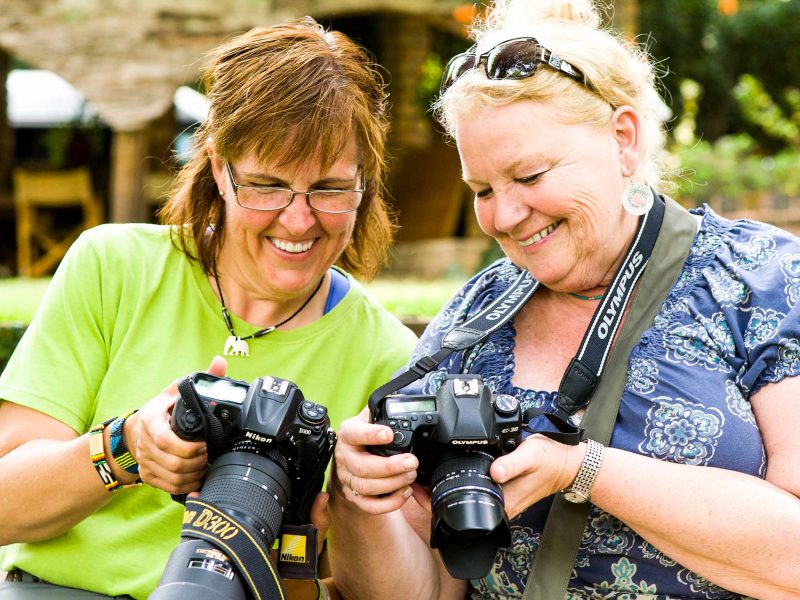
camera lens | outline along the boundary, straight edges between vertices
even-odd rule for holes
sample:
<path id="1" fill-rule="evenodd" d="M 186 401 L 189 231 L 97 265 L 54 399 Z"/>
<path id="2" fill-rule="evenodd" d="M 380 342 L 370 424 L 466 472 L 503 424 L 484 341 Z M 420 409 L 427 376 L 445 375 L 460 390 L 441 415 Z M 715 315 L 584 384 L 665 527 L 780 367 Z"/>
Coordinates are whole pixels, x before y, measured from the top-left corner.
<path id="1" fill-rule="evenodd" d="M 219 457 L 210 467 L 199 497 L 241 522 L 246 523 L 261 533 L 264 548 L 271 548 L 278 534 L 291 493 L 291 482 L 289 477 L 287 460 L 281 452 L 270 448 L 261 455 L 248 452 L 228 452 Z M 235 600 L 248 598 L 247 586 L 241 579 L 228 556 L 207 541 L 185 538 L 172 553 L 157 589 L 150 595 L 149 600 L 183 600 L 188 597 L 194 600 Z"/>
<path id="2" fill-rule="evenodd" d="M 283 454 L 275 450 L 267 450 L 264 456 L 247 452 L 230 452 L 222 455 L 210 466 L 206 481 L 202 488 L 201 497 L 239 520 L 246 522 L 262 532 L 267 548 L 271 548 L 280 528 L 285 510 L 291 493 L 291 485 L 288 475 L 288 464 Z"/>
<path id="3" fill-rule="evenodd" d="M 504 501 L 501 489 L 489 476 L 489 468 L 495 457 L 485 452 L 460 449 L 446 453 L 444 458 L 434 469 L 431 475 L 433 524 L 431 547 L 439 549 L 444 563 L 451 576 L 461 579 L 472 579 L 484 577 L 490 571 L 497 549 L 510 544 L 510 529 L 504 509 Z"/>

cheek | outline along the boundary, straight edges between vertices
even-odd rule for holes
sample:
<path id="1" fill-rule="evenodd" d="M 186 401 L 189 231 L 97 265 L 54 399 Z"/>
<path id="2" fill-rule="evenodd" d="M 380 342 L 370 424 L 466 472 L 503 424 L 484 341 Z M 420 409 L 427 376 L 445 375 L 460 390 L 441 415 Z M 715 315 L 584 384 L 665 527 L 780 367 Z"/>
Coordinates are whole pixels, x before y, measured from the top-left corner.
<path id="1" fill-rule="evenodd" d="M 488 235 L 493 236 L 495 232 L 493 224 L 494 218 L 494 212 L 491 203 L 487 200 L 481 200 L 476 198 L 473 203 L 474 207 L 474 211 L 479 225 L 482 231 Z"/>

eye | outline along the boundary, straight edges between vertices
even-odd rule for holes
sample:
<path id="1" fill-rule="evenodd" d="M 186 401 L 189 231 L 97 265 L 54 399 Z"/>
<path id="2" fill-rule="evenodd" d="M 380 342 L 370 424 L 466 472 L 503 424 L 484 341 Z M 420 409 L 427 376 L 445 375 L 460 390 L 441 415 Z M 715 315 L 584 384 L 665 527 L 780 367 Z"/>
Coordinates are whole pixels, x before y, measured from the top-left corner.
<path id="1" fill-rule="evenodd" d="M 492 188 L 487 188 L 473 192 L 476 199 L 483 199 L 487 198 L 491 195 L 493 191 Z"/>
<path id="2" fill-rule="evenodd" d="M 547 171 L 545 171 L 538 173 L 526 177 L 516 178 L 519 183 L 528 184 L 534 184 L 538 183 L 546 172 Z"/>

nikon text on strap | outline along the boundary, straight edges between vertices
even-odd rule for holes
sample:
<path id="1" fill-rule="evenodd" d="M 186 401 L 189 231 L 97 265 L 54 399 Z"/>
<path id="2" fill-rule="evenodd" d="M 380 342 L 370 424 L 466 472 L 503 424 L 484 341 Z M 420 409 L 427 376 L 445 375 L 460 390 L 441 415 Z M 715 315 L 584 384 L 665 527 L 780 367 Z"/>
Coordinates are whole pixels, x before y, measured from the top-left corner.
<path id="1" fill-rule="evenodd" d="M 596 390 L 597 400 L 589 404 L 581 423 L 588 437 L 604 444 L 609 444 L 627 377 L 628 357 L 644 331 L 650 326 L 661 305 L 677 279 L 688 255 L 697 230 L 697 223 L 694 217 L 672 200 L 667 198 L 664 222 L 652 252 L 652 263 L 645 273 L 612 352 L 608 357 L 606 373 Z M 525 590 L 524 600 L 555 600 L 564 598 L 574 565 L 590 505 L 569 503 L 557 494 L 548 515 Z"/>

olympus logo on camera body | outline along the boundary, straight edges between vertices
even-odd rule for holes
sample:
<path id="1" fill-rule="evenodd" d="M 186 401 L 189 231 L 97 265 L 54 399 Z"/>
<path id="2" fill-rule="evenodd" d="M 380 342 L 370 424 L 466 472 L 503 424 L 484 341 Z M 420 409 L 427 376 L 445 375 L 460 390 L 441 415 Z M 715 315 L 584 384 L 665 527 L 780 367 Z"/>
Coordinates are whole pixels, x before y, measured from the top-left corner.
<path id="1" fill-rule="evenodd" d="M 484 439 L 480 440 L 451 440 L 450 444 L 457 445 L 488 445 L 490 440 Z"/>

